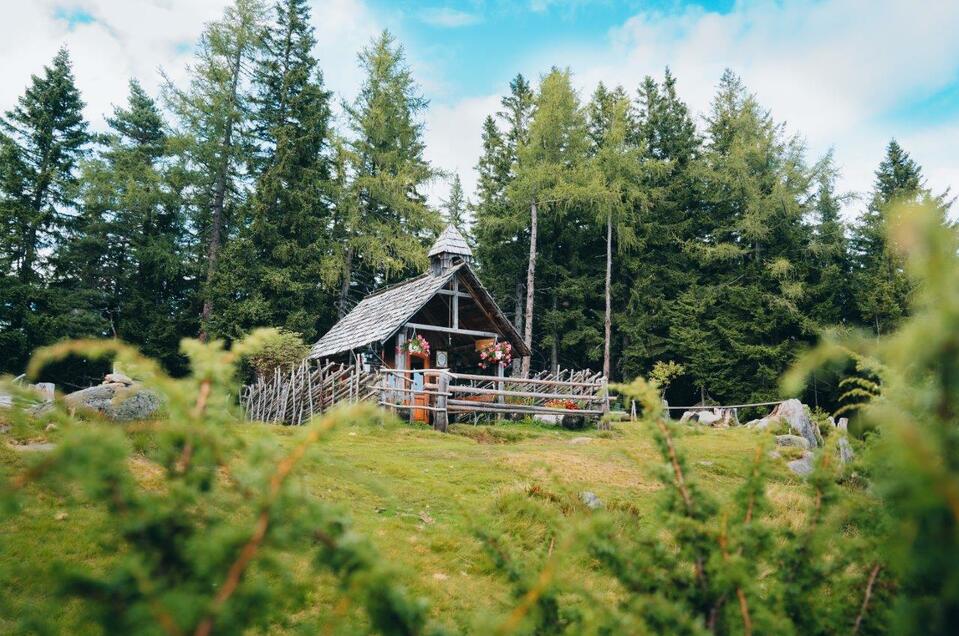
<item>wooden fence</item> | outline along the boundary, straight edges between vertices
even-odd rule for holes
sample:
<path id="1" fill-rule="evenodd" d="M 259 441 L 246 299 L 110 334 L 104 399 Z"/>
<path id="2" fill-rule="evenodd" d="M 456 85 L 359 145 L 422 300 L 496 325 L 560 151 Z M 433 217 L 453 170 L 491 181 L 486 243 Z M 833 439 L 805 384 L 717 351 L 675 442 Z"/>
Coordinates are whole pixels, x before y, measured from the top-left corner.
<path id="1" fill-rule="evenodd" d="M 443 431 L 451 420 L 470 420 L 476 423 L 481 418 L 501 418 L 514 415 L 546 415 L 556 417 L 571 414 L 598 418 L 610 409 L 607 379 L 597 372 L 567 370 L 556 373 L 542 372 L 527 378 L 514 378 L 451 372 L 447 370 L 402 371 L 389 369 L 365 371 L 358 365 L 304 363 L 287 371 L 277 370 L 273 375 L 243 388 L 239 398 L 249 421 L 301 424 L 337 403 L 370 400 L 413 420 L 414 413 L 428 413 L 435 427 Z M 413 386 L 413 374 L 422 374 L 422 386 Z M 570 401 L 575 408 L 565 408 Z"/>

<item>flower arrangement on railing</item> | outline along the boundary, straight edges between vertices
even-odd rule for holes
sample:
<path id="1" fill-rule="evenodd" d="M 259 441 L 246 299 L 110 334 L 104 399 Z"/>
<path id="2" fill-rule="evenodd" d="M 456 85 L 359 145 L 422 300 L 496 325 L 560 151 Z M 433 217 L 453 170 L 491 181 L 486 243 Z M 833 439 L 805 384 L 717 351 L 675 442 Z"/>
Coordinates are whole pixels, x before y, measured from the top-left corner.
<path id="1" fill-rule="evenodd" d="M 579 410 L 580 408 L 577 402 L 571 399 L 553 399 L 546 402 L 544 406 L 548 408 L 572 410 Z"/>
<path id="2" fill-rule="evenodd" d="M 430 352 L 430 346 L 427 340 L 422 335 L 418 334 L 409 339 L 405 345 L 406 352 L 413 354 L 420 354 L 426 356 L 428 356 Z"/>
<path id="3" fill-rule="evenodd" d="M 509 342 L 490 342 L 482 347 L 479 352 L 480 356 L 479 367 L 485 369 L 491 365 L 495 365 L 508 366 L 512 361 L 512 348 Z"/>

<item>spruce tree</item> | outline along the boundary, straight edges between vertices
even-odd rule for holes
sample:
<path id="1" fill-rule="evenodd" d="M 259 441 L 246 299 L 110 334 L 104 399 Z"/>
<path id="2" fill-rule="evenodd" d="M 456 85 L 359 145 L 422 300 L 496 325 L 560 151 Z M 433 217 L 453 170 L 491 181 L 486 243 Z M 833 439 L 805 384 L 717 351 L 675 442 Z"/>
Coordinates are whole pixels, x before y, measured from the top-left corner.
<path id="1" fill-rule="evenodd" d="M 466 216 L 469 204 L 464 193 L 461 180 L 458 174 L 455 174 L 451 184 L 450 191 L 448 198 L 442 201 L 442 207 L 445 217 L 445 222 L 455 226 L 465 236 L 469 234 L 468 220 Z"/>
<path id="2" fill-rule="evenodd" d="M 318 63 L 312 52 L 316 42 L 310 22 L 310 10 L 305 0 L 285 0 L 275 5 L 275 21 L 264 31 L 254 73 L 250 121 L 257 145 L 248 167 L 255 180 L 238 235 L 224 253 L 224 264 L 216 277 L 215 294 L 225 310 L 214 318 L 212 332 L 236 338 L 255 326 L 278 326 L 303 334 L 309 341 L 318 337 L 334 320 L 332 287 L 324 282 L 324 270 L 333 250 L 327 236 L 331 212 L 330 99 Z"/>
<path id="3" fill-rule="evenodd" d="M 686 245 L 695 240 L 697 229 L 703 221 L 699 194 L 701 142 L 687 107 L 675 94 L 675 79 L 668 71 L 662 85 L 650 77 L 645 78 L 638 90 L 634 108 L 633 144 L 644 147 L 646 168 L 643 172 L 642 188 L 649 207 L 645 214 L 638 214 L 635 232 L 640 246 L 621 259 L 623 265 L 614 271 L 614 287 L 623 298 L 621 316 L 615 335 L 620 344 L 621 357 L 620 366 L 625 378 L 648 373 L 657 361 L 678 360 L 684 356 L 669 332 L 674 321 L 684 319 L 673 312 L 679 294 L 694 284 L 697 266 L 686 252 Z M 672 391 L 689 390 L 680 381 Z"/>
<path id="4" fill-rule="evenodd" d="M 403 49 L 388 31 L 383 31 L 359 54 L 359 64 L 366 76 L 354 103 L 345 105 L 348 127 L 352 134 L 348 155 L 351 195 L 357 206 L 357 218 L 344 220 L 336 229 L 336 236 L 341 245 L 339 311 L 341 316 L 347 311 L 350 292 L 355 289 L 361 297 L 378 284 L 400 279 L 425 267 L 427 242 L 440 230 L 441 218 L 427 205 L 422 189 L 426 182 L 435 177 L 435 172 L 423 156 L 424 151 L 422 114 L 428 103 L 420 94 L 406 61 Z"/>
<path id="5" fill-rule="evenodd" d="M 529 224 L 525 212 L 519 212 L 508 202 L 507 189 L 514 179 L 518 160 L 517 150 L 528 138 L 530 121 L 534 110 L 534 95 L 528 81 L 520 73 L 510 83 L 510 93 L 501 99 L 502 109 L 496 115 L 487 117 L 483 125 L 483 152 L 477 165 L 478 179 L 476 201 L 473 207 L 474 230 L 477 241 L 476 254 L 481 267 L 485 283 L 505 310 L 512 312 L 514 326 L 522 332 L 529 233 Z"/>
<path id="6" fill-rule="evenodd" d="M 77 182 L 76 170 L 86 151 L 89 136 L 82 112 L 84 104 L 76 87 L 68 51 L 63 47 L 40 75 L 32 75 L 30 84 L 15 106 L 0 119 L 0 261 L 3 280 L 0 290 L 0 348 L 5 352 L 0 370 L 18 371 L 32 349 L 56 337 L 48 320 L 56 314 L 48 305 L 50 298 L 45 287 L 48 277 L 45 255 L 55 248 L 68 223 L 67 210 L 75 205 Z"/>
<path id="7" fill-rule="evenodd" d="M 850 280 L 852 264 L 850 260 L 849 243 L 846 233 L 846 226 L 841 216 L 842 196 L 835 192 L 835 183 L 838 175 L 830 153 L 821 163 L 816 180 L 814 236 L 810 244 L 810 251 L 815 258 L 809 296 L 809 314 L 819 328 L 847 324 L 854 318 L 852 291 Z"/>
<path id="8" fill-rule="evenodd" d="M 930 196 L 925 186 L 920 167 L 893 138 L 887 146 L 885 157 L 875 173 L 876 179 L 868 205 L 862 217 L 854 227 L 851 241 L 854 254 L 856 299 L 860 320 L 878 335 L 892 331 L 906 314 L 911 285 L 905 273 L 902 262 L 889 244 L 885 213 L 890 206 L 899 203 L 914 203 Z"/>
<path id="9" fill-rule="evenodd" d="M 805 257 L 812 233 L 805 221 L 809 211 L 812 172 L 804 163 L 802 141 L 785 135 L 782 125 L 775 123 L 733 73 L 727 71 L 722 78 L 707 121 L 708 140 L 699 177 L 703 185 L 701 214 L 696 215 L 695 237 L 683 246 L 696 263 L 696 282 L 682 292 L 673 307 L 670 334 L 684 357 L 683 362 L 700 392 L 719 400 L 756 401 L 777 395 L 777 379 L 795 356 L 802 342 L 812 339 L 801 308 L 809 278 Z"/>

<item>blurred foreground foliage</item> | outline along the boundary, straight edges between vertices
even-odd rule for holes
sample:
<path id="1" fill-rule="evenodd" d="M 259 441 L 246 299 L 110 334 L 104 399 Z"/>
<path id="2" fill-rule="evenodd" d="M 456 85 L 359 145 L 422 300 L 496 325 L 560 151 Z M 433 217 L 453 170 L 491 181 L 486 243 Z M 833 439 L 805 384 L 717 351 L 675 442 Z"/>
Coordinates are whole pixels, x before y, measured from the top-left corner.
<path id="1" fill-rule="evenodd" d="M 298 488 L 295 468 L 329 431 L 342 422 L 375 421 L 383 414 L 367 405 L 335 410 L 304 427 L 296 444 L 285 454 L 273 440 L 262 439 L 253 444 L 238 435 L 234 375 L 235 362 L 261 350 L 276 334 L 264 329 L 224 352 L 221 342 L 183 341 L 183 351 L 191 363 L 192 375 L 174 381 L 155 363 L 124 344 L 103 341 L 69 342 L 37 351 L 28 372 L 34 375 L 48 363 L 78 353 L 90 358 L 113 356 L 116 364 L 162 394 L 169 418 L 123 426 L 111 422 L 79 421 L 61 410 L 49 416 L 63 431 L 55 450 L 37 459 L 27 470 L 12 477 L 3 493 L 3 512 L 15 515 L 29 485 L 36 484 L 58 494 L 105 507 L 111 521 L 102 541 L 103 551 L 119 556 L 104 573 L 93 573 L 80 566 L 65 566 L 51 583 L 58 597 L 81 597 L 86 620 L 106 633 L 191 634 L 260 632 L 288 625 L 309 600 L 319 573 L 333 573 L 352 602 L 363 607 L 368 618 L 351 631 L 390 634 L 423 633 L 425 622 L 425 602 L 409 597 L 367 540 L 354 532 L 344 511 Z M 19 628 L 26 633 L 56 633 L 55 612 L 41 611 L 23 618 Z M 310 571 L 301 572 L 288 569 L 284 554 L 313 554 Z M 157 468 L 147 482 L 131 470 L 137 459 Z M 297 616 L 297 628 L 318 631 L 321 625 L 307 625 Z M 236 512 L 248 510 L 254 502 L 252 518 Z"/>

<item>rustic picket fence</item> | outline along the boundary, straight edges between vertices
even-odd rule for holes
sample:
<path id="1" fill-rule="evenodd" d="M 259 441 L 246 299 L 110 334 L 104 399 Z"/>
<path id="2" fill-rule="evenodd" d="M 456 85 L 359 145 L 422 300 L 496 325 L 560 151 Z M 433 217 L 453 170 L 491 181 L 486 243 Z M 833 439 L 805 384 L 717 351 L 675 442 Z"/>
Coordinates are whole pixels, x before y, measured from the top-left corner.
<path id="1" fill-rule="evenodd" d="M 602 374 L 589 371 L 561 370 L 557 372 L 540 372 L 528 378 L 515 378 L 451 372 L 447 370 L 403 371 L 384 368 L 367 372 L 359 365 L 306 362 L 288 370 L 276 370 L 270 377 L 261 377 L 241 390 L 240 399 L 248 420 L 299 425 L 341 402 L 371 401 L 411 419 L 414 412 L 429 412 L 435 428 L 445 430 L 448 422 L 456 419 L 477 421 L 491 417 L 498 419 L 514 415 L 547 415 L 556 417 L 573 414 L 597 418 L 609 411 L 609 396 L 607 380 Z M 424 380 L 422 387 L 412 387 L 413 373 L 421 373 Z M 576 409 L 558 408 L 553 402 L 573 401 Z M 418 404 L 410 404 L 414 397 L 420 397 Z"/>
<path id="2" fill-rule="evenodd" d="M 239 399 L 249 421 L 284 423 L 298 425 L 305 423 L 314 415 L 322 413 L 337 403 L 376 399 L 379 393 L 378 384 L 381 376 L 375 372 L 366 372 L 359 366 L 328 362 L 320 364 L 310 361 L 305 361 L 299 365 L 287 370 L 278 369 L 268 377 L 259 376 L 253 384 L 242 387 Z"/>

